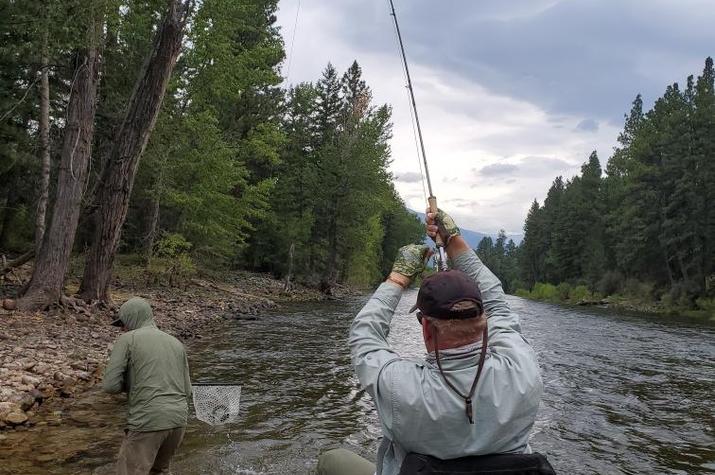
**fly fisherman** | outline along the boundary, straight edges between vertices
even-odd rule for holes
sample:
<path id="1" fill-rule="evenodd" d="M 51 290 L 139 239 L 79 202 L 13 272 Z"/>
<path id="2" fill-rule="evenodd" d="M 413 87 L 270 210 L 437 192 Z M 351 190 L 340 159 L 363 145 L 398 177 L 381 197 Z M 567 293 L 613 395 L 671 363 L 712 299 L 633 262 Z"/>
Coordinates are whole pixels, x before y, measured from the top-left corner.
<path id="1" fill-rule="evenodd" d="M 168 473 L 171 459 L 183 439 L 188 413 L 188 400 L 191 395 L 191 387 L 187 357 L 184 347 L 176 338 L 161 331 L 156 327 L 150 305 L 143 298 L 133 297 L 120 307 L 118 318 L 111 324 L 129 330 L 118 338 L 113 347 L 108 365 L 104 373 L 103 390 L 109 393 L 127 392 L 128 398 L 128 419 L 123 442 L 120 449 L 117 465 L 117 475 L 142 475 L 152 473 Z"/>
<path id="2" fill-rule="evenodd" d="M 534 351 L 521 334 L 519 319 L 509 308 L 499 280 L 480 260 L 462 237 L 452 218 L 440 210 L 438 215 L 427 213 L 427 234 L 434 239 L 439 231 L 454 269 L 426 277 L 420 288 L 415 307 L 428 356 L 423 360 L 401 358 L 389 345 L 387 339 L 393 315 L 403 292 L 423 271 L 428 249 L 425 245 L 409 245 L 400 249 L 391 273 L 356 317 L 351 327 L 349 341 L 353 365 L 361 385 L 375 400 L 384 435 L 377 457 L 377 466 L 345 449 L 332 450 L 320 456 L 318 474 L 366 475 L 375 473 L 386 475 L 421 473 L 491 473 L 495 470 L 505 474 L 518 467 L 520 473 L 554 473 L 542 455 L 504 455 L 477 457 L 489 454 L 532 454 L 527 439 L 535 420 L 543 388 Z"/>

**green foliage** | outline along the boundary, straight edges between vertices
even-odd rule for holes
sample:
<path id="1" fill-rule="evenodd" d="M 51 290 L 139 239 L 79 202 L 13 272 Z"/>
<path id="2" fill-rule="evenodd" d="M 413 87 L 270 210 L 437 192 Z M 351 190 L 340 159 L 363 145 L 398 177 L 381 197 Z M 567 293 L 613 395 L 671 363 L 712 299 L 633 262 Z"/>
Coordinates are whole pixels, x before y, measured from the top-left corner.
<path id="1" fill-rule="evenodd" d="M 523 288 L 518 288 L 515 293 L 516 296 L 523 298 L 532 298 L 531 295 L 530 291 Z"/>
<path id="2" fill-rule="evenodd" d="M 557 291 L 558 300 L 564 302 L 568 300 L 571 296 L 574 289 L 572 289 L 571 285 L 565 282 L 558 284 Z"/>
<path id="3" fill-rule="evenodd" d="M 529 297 L 537 300 L 541 300 L 551 302 L 558 302 L 559 291 L 558 291 L 557 287 L 552 284 L 546 283 L 536 283 L 534 287 L 530 292 Z"/>
<path id="4" fill-rule="evenodd" d="M 156 257 L 174 258 L 189 252 L 192 246 L 182 235 L 175 233 L 171 234 L 168 234 L 156 243 L 156 249 L 155 253 Z"/>
<path id="5" fill-rule="evenodd" d="M 593 300 L 594 296 L 587 286 L 583 285 L 578 285 L 570 290 L 568 298 L 572 303 L 577 303 L 582 301 L 586 301 Z"/>
<path id="6" fill-rule="evenodd" d="M 599 293 L 603 295 L 610 295 L 618 293 L 622 290 L 624 284 L 624 280 L 623 276 L 620 272 L 616 271 L 607 271 L 602 277 L 597 284 L 596 288 Z"/>
<path id="7" fill-rule="evenodd" d="M 419 242 L 423 236 L 423 227 L 417 218 L 408 212 L 394 189 L 387 168 L 389 161 L 390 111 L 387 106 L 372 106 L 370 90 L 362 79 L 361 68 L 354 63 L 341 78 L 333 66 L 329 64 L 318 82 L 301 84 L 288 91 L 282 131 L 286 139 L 281 150 L 280 161 L 274 168 L 275 182 L 266 217 L 259 223 L 245 254 L 245 262 L 254 269 L 270 271 L 281 277 L 290 269 L 290 250 L 293 249 L 293 269 L 296 278 L 312 283 L 322 282 L 326 287 L 339 280 L 360 286 L 373 283 L 386 275 L 398 248 L 411 242 Z"/>
<path id="8" fill-rule="evenodd" d="M 715 298 L 700 298 L 696 300 L 696 302 L 698 308 L 709 313 L 711 317 L 715 317 Z"/>
<path id="9" fill-rule="evenodd" d="M 507 242 L 507 237 L 504 230 L 500 230 L 495 242 L 489 237 L 482 238 L 475 251 L 482 261 L 501 281 L 504 291 L 508 293 L 514 292 L 518 288 L 520 283 L 519 274 L 519 268 L 520 250 L 510 238 Z"/>
<path id="10" fill-rule="evenodd" d="M 155 244 L 155 253 L 148 261 L 145 268 L 145 273 L 147 284 L 156 284 L 164 282 L 171 286 L 180 285 L 185 285 L 188 280 L 196 273 L 196 267 L 189 253 L 192 247 L 191 243 L 184 238 L 181 234 L 174 233 L 166 235 Z"/>
<path id="11" fill-rule="evenodd" d="M 628 297 L 634 298 L 642 301 L 649 302 L 653 300 L 654 294 L 654 284 L 649 282 L 641 282 L 636 279 L 630 278 L 625 281 L 624 288 L 624 294 Z"/>
<path id="12" fill-rule="evenodd" d="M 525 236 L 521 246 L 520 275 L 528 287 L 540 282 L 585 282 L 587 291 L 610 295 L 621 293 L 651 303 L 657 294 L 664 294 L 669 304 L 691 309 L 697 298 L 705 295 L 710 287 L 707 280 L 715 268 L 715 136 L 715 70 L 712 59 L 708 58 L 701 76 L 688 78 L 684 91 L 677 83 L 669 85 L 650 111 L 644 113 L 642 98 L 637 96 L 618 139 L 619 146 L 608 161 L 605 178 L 595 151 L 582 167 L 580 175 L 564 182 L 560 176 L 555 180 L 542 206 L 535 200 L 529 211 L 524 228 Z"/>

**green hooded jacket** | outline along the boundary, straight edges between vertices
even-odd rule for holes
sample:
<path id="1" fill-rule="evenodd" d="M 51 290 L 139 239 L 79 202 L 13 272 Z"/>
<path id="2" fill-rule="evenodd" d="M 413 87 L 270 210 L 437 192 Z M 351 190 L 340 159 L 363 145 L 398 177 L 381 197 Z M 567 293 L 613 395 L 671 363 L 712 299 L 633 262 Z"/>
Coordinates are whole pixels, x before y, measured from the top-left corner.
<path id="1" fill-rule="evenodd" d="M 122 304 L 118 317 L 129 331 L 121 335 L 114 344 L 103 378 L 103 390 L 109 393 L 127 392 L 128 396 L 128 414 L 127 429 L 138 432 L 166 430 L 186 426 L 188 413 L 188 401 L 191 396 L 191 386 L 187 356 L 183 345 L 174 337 L 160 330 L 156 327 L 150 305 L 144 299 L 135 297 Z"/>

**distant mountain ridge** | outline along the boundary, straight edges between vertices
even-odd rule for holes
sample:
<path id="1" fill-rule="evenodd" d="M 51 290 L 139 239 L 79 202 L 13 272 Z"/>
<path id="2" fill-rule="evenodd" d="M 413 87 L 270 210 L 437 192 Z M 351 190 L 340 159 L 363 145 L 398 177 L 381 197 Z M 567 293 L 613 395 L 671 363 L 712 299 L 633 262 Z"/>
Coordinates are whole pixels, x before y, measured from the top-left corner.
<path id="1" fill-rule="evenodd" d="M 498 236 L 495 234 L 488 234 L 467 229 L 460 227 L 461 234 L 467 242 L 472 248 L 476 248 L 481 240 L 485 237 L 491 237 L 494 241 Z M 520 235 L 507 235 L 508 238 L 514 240 L 515 244 L 520 245 L 523 236 L 519 234 Z M 425 222 L 426 217 L 424 213 L 411 210 L 410 211 L 419 217 L 422 222 Z M 431 243 L 430 238 L 425 239 Z"/>

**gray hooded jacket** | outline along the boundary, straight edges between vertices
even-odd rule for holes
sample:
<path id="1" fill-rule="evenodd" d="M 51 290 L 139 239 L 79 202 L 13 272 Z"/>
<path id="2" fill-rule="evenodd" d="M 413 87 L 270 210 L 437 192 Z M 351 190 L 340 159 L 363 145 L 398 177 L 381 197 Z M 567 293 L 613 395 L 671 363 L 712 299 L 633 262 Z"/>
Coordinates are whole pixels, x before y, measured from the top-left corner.
<path id="1" fill-rule="evenodd" d="M 120 307 L 119 317 L 129 330 L 118 338 L 113 347 L 109 362 L 104 372 L 103 389 L 110 393 L 126 392 L 128 396 L 128 415 L 127 428 L 132 431 L 143 432 L 166 430 L 186 426 L 188 413 L 188 400 L 192 394 L 187 357 L 184 347 L 177 339 L 158 329 L 154 322 L 151 308 L 145 300 L 140 298 L 132 298 Z"/>

